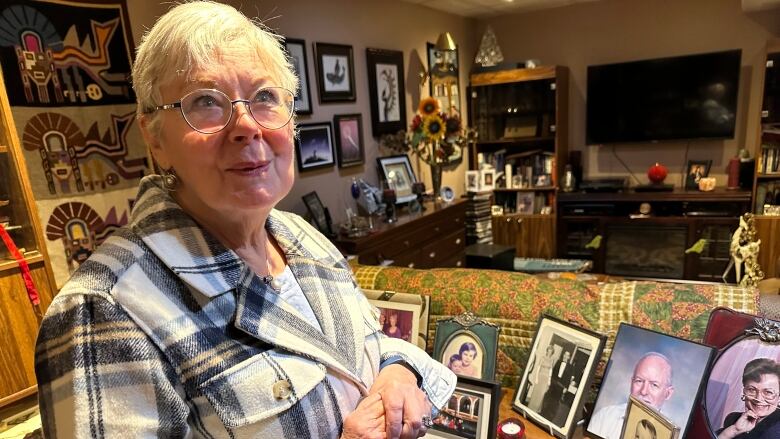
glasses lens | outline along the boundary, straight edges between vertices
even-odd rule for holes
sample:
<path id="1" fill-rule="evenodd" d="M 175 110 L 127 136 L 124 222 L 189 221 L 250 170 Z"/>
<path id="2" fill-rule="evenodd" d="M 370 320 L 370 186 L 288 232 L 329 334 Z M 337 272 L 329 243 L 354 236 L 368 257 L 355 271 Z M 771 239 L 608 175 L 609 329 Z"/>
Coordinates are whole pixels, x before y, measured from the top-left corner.
<path id="1" fill-rule="evenodd" d="M 278 87 L 261 88 L 250 101 L 250 111 L 257 123 L 267 129 L 278 129 L 286 125 L 292 118 L 294 107 L 294 97 L 292 92 L 284 88 Z"/>
<path id="2" fill-rule="evenodd" d="M 760 392 L 762 397 L 767 400 L 773 400 L 777 398 L 778 394 L 772 390 L 768 389 L 762 389 Z M 748 387 L 744 389 L 745 395 L 751 398 L 757 398 L 759 391 L 756 387 Z"/>
<path id="3" fill-rule="evenodd" d="M 181 101 L 181 110 L 185 119 L 191 127 L 198 131 L 205 133 L 214 133 L 220 130 L 226 126 L 231 116 L 232 105 L 228 97 L 220 91 L 209 89 L 197 90 L 185 96 Z"/>

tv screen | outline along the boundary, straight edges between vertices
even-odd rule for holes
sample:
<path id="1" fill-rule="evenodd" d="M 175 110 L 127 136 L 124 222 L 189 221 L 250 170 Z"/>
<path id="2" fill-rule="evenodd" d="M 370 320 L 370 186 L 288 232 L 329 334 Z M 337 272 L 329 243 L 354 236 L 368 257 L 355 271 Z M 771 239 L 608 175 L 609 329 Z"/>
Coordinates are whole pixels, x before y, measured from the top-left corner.
<path id="1" fill-rule="evenodd" d="M 734 138 L 741 59 L 741 50 L 727 51 L 603 65 L 589 66 L 587 74 L 587 119 L 586 136 L 587 144 L 595 144 L 680 139 L 711 138 Z"/>

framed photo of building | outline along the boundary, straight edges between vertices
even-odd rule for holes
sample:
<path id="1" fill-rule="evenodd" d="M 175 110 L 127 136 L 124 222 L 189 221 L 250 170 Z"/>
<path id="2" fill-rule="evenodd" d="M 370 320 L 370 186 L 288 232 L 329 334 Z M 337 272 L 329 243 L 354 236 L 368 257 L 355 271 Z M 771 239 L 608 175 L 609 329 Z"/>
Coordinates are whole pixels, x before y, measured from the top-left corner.
<path id="1" fill-rule="evenodd" d="M 746 437 L 780 437 L 780 411 L 777 407 L 780 402 L 780 340 L 777 336 L 780 323 L 724 308 L 717 308 L 711 312 L 703 342 L 717 347 L 719 351 L 706 378 L 702 398 L 700 417 L 696 416 L 689 432 L 690 437 L 731 437 L 738 432 L 748 433 L 743 426 L 748 425 L 749 433 Z"/>
<path id="2" fill-rule="evenodd" d="M 610 439 L 620 437 L 630 396 L 634 396 L 644 401 L 679 428 L 683 437 L 691 420 L 694 408 L 698 403 L 698 395 L 714 352 L 712 347 L 662 333 L 627 324 L 621 322 L 599 391 L 592 416 L 585 431 L 590 437 Z"/>
<path id="3" fill-rule="evenodd" d="M 391 337 L 401 338 L 414 344 L 424 350 L 426 349 L 430 301 L 430 296 L 395 292 L 384 290 L 363 290 L 363 292 L 371 304 L 380 310 L 379 320 L 383 333 Z M 408 337 L 403 336 L 398 337 L 398 332 L 393 328 L 399 328 L 401 335 L 409 333 Z M 396 313 L 394 325 L 389 316 Z M 410 321 L 407 312 L 411 312 L 414 322 Z"/>
<path id="4" fill-rule="evenodd" d="M 383 49 L 366 48 L 366 57 L 368 68 L 368 77 L 371 109 L 372 133 L 375 138 L 385 134 L 393 134 L 405 128 L 406 116 L 403 52 Z"/>
<path id="5" fill-rule="evenodd" d="M 500 329 L 497 325 L 492 324 L 478 318 L 472 312 L 467 312 L 458 316 L 438 321 L 434 342 L 433 357 L 458 375 L 464 377 L 469 377 L 492 381 L 495 377 L 498 336 Z"/>
<path id="6" fill-rule="evenodd" d="M 298 125 L 299 136 L 297 136 L 295 142 L 297 163 L 299 172 L 303 172 L 320 168 L 333 166 L 335 162 L 332 138 L 332 126 L 330 122 L 320 122 L 322 123 L 302 124 Z"/>
<path id="7" fill-rule="evenodd" d="M 307 115 L 312 113 L 312 109 L 308 71 L 308 67 L 305 41 L 301 39 L 286 38 L 284 43 L 294 71 L 297 75 L 299 79 L 299 88 L 295 92 L 295 113 L 301 115 Z"/>
<path id="8" fill-rule="evenodd" d="M 347 115 L 334 115 L 334 124 L 336 132 L 336 146 L 339 168 L 356 166 L 364 163 L 364 147 L 362 127 L 362 114 L 349 114 Z"/>
<path id="9" fill-rule="evenodd" d="M 657 439 L 678 439 L 680 428 L 663 416 L 650 406 L 634 396 L 630 396 L 628 404 L 622 433 L 620 439 L 627 439 L 650 438 Z"/>
<path id="10" fill-rule="evenodd" d="M 606 340 L 605 336 L 548 315 L 544 315 L 540 317 L 527 365 L 523 373 L 512 404 L 514 410 L 522 414 L 528 419 L 561 437 L 570 438 L 581 418 L 581 409 L 586 397 Z"/>
<path id="11" fill-rule="evenodd" d="M 408 155 L 403 155 L 399 155 L 377 158 L 378 165 L 380 169 L 382 178 L 386 183 L 387 187 L 395 190 L 396 198 L 395 204 L 405 203 L 416 199 L 417 195 L 413 193 L 412 186 L 416 181 Z"/>
<path id="12" fill-rule="evenodd" d="M 339 102 L 354 102 L 356 98 L 354 73 L 353 46 L 327 43 L 315 42 L 314 46 L 317 70 L 317 79 L 320 103 Z"/>
<path id="13" fill-rule="evenodd" d="M 465 377 L 459 377 L 456 388 L 447 405 L 433 420 L 433 426 L 428 431 L 426 438 L 442 438 L 495 439 L 496 429 L 498 418 L 498 409 L 501 397 L 499 383 Z"/>

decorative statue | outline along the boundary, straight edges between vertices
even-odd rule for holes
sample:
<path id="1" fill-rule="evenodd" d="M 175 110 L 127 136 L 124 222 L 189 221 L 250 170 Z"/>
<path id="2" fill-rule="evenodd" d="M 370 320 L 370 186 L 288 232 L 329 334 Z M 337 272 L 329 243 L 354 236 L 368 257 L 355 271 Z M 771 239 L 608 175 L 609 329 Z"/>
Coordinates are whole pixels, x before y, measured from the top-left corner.
<path id="1" fill-rule="evenodd" d="M 760 240 L 756 238 L 757 233 L 755 229 L 753 215 L 752 213 L 745 213 L 740 219 L 738 228 L 734 233 L 731 240 L 730 249 L 732 261 L 724 274 L 724 278 L 733 264 L 735 269 L 736 279 L 739 285 L 745 287 L 756 286 L 759 281 L 763 279 L 764 274 L 757 261 L 757 259 L 760 249 Z M 742 267 L 743 263 L 745 268 L 744 276 L 742 276 Z"/>

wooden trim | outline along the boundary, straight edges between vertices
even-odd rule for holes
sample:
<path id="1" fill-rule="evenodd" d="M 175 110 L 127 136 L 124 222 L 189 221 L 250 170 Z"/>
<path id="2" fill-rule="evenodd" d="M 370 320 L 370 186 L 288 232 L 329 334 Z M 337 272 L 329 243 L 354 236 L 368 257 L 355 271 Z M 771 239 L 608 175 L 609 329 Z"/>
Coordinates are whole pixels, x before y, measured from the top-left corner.
<path id="1" fill-rule="evenodd" d="M 8 147 L 6 145 L 2 144 L 0 144 L 0 153 L 7 153 L 8 151 Z"/>
<path id="2" fill-rule="evenodd" d="M 0 260 L 0 273 L 7 270 L 14 269 L 18 267 L 18 261 L 9 259 L 7 260 Z M 25 261 L 30 265 L 37 263 L 42 262 L 44 259 L 43 255 L 36 251 L 37 252 L 31 252 L 31 255 L 25 257 Z"/>
<path id="3" fill-rule="evenodd" d="M 25 398 L 37 393 L 37 385 L 33 385 L 33 386 L 10 395 L 6 397 L 0 399 L 0 408 L 4 407 Z"/>
<path id="4" fill-rule="evenodd" d="M 516 69 L 472 74 L 470 80 L 472 86 L 492 85 L 504 83 L 509 83 L 521 81 L 548 79 L 554 79 L 556 75 L 557 66 L 542 66 L 531 69 Z"/>

